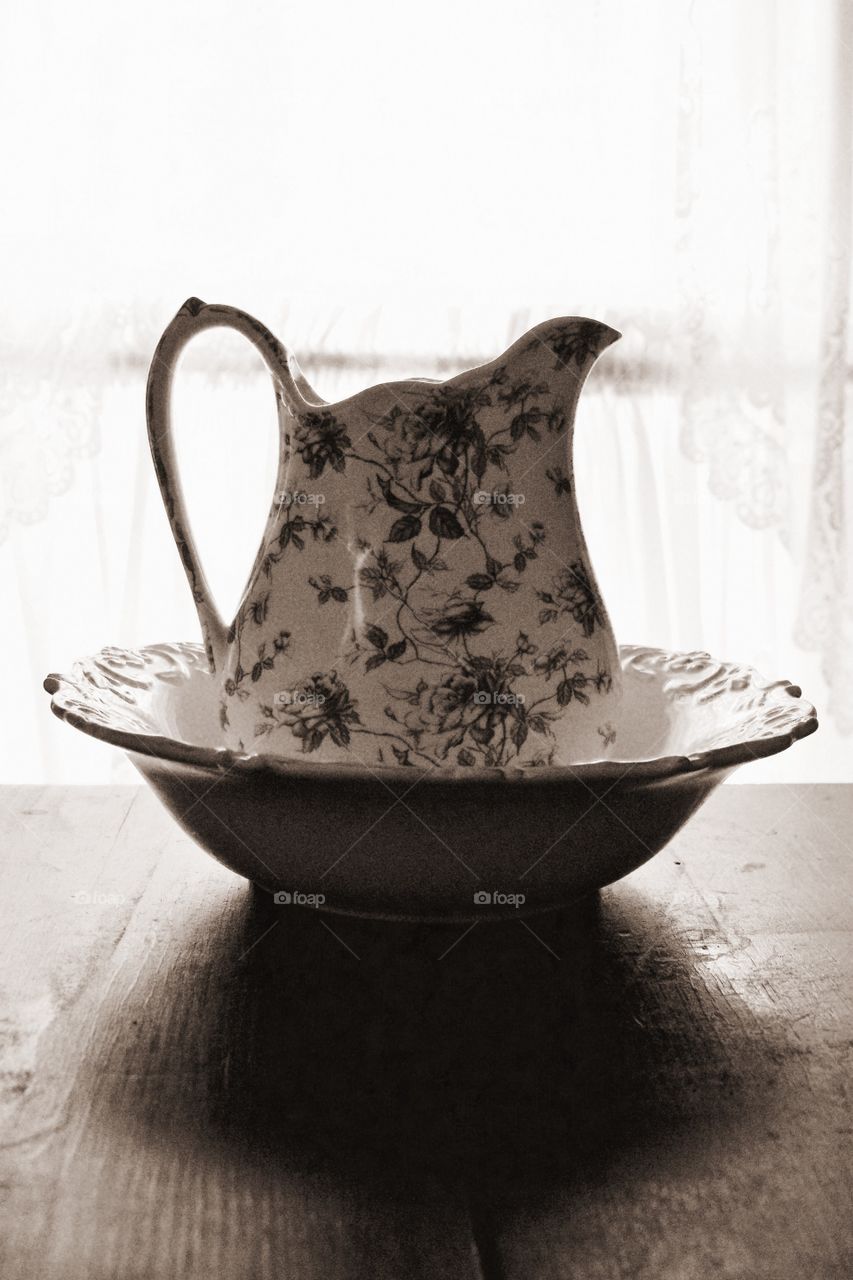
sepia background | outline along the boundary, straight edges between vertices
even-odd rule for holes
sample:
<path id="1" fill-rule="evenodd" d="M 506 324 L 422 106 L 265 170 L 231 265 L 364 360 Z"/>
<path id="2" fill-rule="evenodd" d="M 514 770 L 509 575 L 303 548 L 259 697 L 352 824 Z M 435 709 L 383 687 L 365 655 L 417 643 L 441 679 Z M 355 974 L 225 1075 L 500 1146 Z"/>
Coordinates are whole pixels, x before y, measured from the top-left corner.
<path id="1" fill-rule="evenodd" d="M 124 757 L 68 731 L 49 715 L 42 677 L 101 647 L 197 638 L 199 629 L 150 466 L 144 419 L 146 365 L 161 330 L 188 295 L 253 311 L 290 347 L 328 400 L 390 376 L 444 376 L 496 355 L 529 326 L 556 314 L 593 315 L 624 333 L 595 369 L 580 402 L 576 438 L 578 498 L 600 582 L 620 641 L 702 649 L 799 682 L 821 714 L 821 732 L 782 757 L 750 767 L 749 780 L 849 780 L 853 775 L 853 605 L 851 601 L 851 155 L 853 151 L 853 21 L 843 0 L 664 0 L 468 5 L 438 0 L 424 10 L 380 0 L 355 5 L 153 1 L 120 14 L 104 0 L 79 10 L 48 0 L 6 7 L 0 25 L 0 104 L 4 231 L 0 247 L 0 594 L 4 682 L 0 774 L 5 781 L 108 782 L 134 778 Z M 225 612 L 235 605 L 264 526 L 275 466 L 274 401 L 259 358 L 232 334 L 203 335 L 178 377 L 176 413 L 183 470 L 200 547 Z"/>

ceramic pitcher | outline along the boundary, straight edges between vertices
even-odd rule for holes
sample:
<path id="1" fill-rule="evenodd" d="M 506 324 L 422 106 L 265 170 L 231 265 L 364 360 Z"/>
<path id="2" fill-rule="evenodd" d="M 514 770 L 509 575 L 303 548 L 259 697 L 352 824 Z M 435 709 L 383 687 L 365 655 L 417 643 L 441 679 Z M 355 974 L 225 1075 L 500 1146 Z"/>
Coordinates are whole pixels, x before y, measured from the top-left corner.
<path id="1" fill-rule="evenodd" d="M 441 382 L 419 378 L 382 384 L 328 404 L 309 385 L 292 356 L 262 324 L 238 309 L 189 299 L 170 323 L 156 349 L 147 386 L 148 430 L 158 481 L 200 619 L 208 660 L 217 682 L 224 744 L 236 750 L 368 764 L 455 768 L 567 764 L 614 754 L 620 679 L 616 644 L 585 545 L 575 498 L 571 439 L 579 391 L 597 356 L 620 335 L 602 322 L 568 317 L 539 324 L 492 362 Z M 176 468 L 170 413 L 171 384 L 179 355 L 191 336 L 222 324 L 239 331 L 259 350 L 273 377 L 280 433 L 279 471 L 266 529 L 235 618 L 226 623 L 217 612 L 194 545 Z"/>

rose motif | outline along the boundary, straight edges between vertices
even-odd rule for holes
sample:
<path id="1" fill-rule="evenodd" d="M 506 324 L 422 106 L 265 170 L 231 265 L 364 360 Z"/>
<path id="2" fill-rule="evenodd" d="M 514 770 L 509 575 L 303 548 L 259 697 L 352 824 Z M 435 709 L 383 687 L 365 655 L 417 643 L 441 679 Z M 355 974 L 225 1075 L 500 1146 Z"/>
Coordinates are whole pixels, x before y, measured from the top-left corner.
<path id="1" fill-rule="evenodd" d="M 455 671 L 435 688 L 422 683 L 416 691 L 416 705 L 405 717 L 406 727 L 415 732 L 443 733 L 456 730 L 476 719 L 478 712 L 474 697 L 478 689 L 478 683 L 474 675 L 463 668 Z"/>

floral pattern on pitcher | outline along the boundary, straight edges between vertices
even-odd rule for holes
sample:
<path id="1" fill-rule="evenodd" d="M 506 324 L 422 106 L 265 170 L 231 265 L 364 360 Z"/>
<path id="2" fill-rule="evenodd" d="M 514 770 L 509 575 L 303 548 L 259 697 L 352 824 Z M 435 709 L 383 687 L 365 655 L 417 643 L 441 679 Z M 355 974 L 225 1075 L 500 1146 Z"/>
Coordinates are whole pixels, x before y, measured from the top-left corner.
<path id="1" fill-rule="evenodd" d="M 442 383 L 413 380 L 374 388 L 333 406 L 305 396 L 307 384 L 276 340 L 267 362 L 286 360 L 286 378 L 274 369 L 283 444 L 277 491 L 263 543 L 237 616 L 224 636 L 220 721 L 228 742 L 241 750 L 429 767 L 536 766 L 610 754 L 616 739 L 613 709 L 620 690 L 615 642 L 585 547 L 575 504 L 570 442 L 577 396 L 593 360 L 616 335 L 593 320 L 563 320 L 540 326 L 492 364 Z M 181 527 L 182 556 L 198 599 L 197 567 Z M 166 482 L 167 509 L 175 513 L 175 500 Z M 242 314 L 222 307 L 224 323 Z"/>

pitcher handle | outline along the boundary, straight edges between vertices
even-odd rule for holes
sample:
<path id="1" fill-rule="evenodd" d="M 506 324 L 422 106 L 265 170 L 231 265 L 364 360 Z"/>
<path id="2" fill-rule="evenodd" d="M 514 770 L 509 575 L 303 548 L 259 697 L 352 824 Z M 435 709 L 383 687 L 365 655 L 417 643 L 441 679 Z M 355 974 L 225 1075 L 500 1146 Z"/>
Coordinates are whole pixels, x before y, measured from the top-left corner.
<path id="1" fill-rule="evenodd" d="M 223 669 L 229 642 L 229 630 L 217 609 L 199 558 L 187 513 L 175 453 L 171 411 L 172 385 L 179 356 L 191 337 L 208 328 L 228 326 L 243 334 L 261 354 L 271 374 L 276 392 L 281 391 L 288 407 L 293 411 L 321 402 L 312 391 L 283 345 L 257 320 L 234 307 L 218 304 L 208 305 L 196 298 L 190 298 L 183 305 L 163 333 L 152 359 L 147 382 L 146 410 L 149 441 L 156 475 L 174 539 L 191 589 L 202 632 L 205 649 L 211 672 Z"/>

